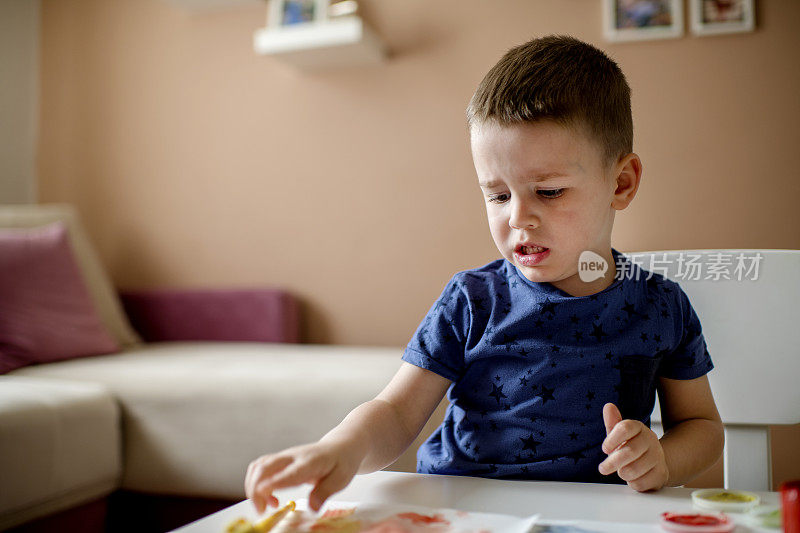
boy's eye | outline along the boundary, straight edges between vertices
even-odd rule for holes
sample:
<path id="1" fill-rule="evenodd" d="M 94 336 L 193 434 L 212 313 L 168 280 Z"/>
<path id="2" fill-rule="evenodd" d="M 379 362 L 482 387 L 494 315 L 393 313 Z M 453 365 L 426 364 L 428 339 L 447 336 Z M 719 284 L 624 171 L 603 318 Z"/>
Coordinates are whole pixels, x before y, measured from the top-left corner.
<path id="1" fill-rule="evenodd" d="M 560 197 L 564 192 L 565 188 L 561 188 L 557 189 L 538 189 L 537 194 L 544 198 L 551 199 Z"/>
<path id="2" fill-rule="evenodd" d="M 559 188 L 557 189 L 537 189 L 536 193 L 541 197 L 545 199 L 554 199 L 564 195 L 565 188 Z M 506 193 L 501 193 L 499 194 L 492 195 L 487 198 L 489 202 L 496 203 L 506 203 L 510 198 L 510 194 Z"/>
<path id="3" fill-rule="evenodd" d="M 494 195 L 488 197 L 488 201 L 490 202 L 497 203 L 503 203 L 507 201 L 510 197 L 510 195 L 506 193 L 503 193 Z"/>

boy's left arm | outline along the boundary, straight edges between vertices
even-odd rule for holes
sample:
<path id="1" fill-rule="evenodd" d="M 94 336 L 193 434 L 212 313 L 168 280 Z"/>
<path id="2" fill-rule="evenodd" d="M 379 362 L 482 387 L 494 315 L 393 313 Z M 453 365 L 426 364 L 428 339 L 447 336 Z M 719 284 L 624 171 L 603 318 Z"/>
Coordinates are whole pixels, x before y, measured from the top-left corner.
<path id="1" fill-rule="evenodd" d="M 603 412 L 607 435 L 602 448 L 610 456 L 599 465 L 599 472 L 607 475 L 615 472 L 633 488 L 638 491 L 658 490 L 664 486 L 677 486 L 686 483 L 713 465 L 721 455 L 724 442 L 723 427 L 706 376 L 689 380 L 679 380 L 660 378 L 658 389 L 662 415 L 662 422 L 665 432 L 661 440 L 646 426 L 637 420 L 622 420 L 618 409 L 612 404 L 605 404 Z"/>

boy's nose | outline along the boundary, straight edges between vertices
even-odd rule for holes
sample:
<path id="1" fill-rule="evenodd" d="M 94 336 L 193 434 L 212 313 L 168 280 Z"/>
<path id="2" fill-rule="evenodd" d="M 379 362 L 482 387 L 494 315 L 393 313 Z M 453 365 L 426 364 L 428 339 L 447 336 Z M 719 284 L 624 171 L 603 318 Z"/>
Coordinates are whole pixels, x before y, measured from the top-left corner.
<path id="1" fill-rule="evenodd" d="M 535 228 L 541 225 L 540 217 L 534 212 L 530 203 L 523 201 L 516 201 L 512 200 L 511 213 L 509 219 L 509 226 L 514 229 Z"/>

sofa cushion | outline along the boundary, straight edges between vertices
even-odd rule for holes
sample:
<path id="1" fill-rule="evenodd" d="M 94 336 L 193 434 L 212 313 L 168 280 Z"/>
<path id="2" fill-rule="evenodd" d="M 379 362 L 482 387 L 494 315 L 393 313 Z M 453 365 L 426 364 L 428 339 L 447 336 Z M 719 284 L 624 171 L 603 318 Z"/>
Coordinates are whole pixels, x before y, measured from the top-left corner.
<path id="1" fill-rule="evenodd" d="M 0 494 L 0 530 L 110 494 L 119 483 L 121 472 L 121 443 L 118 405 L 105 386 L 98 384 L 6 375 L 0 377 Z"/>
<path id="2" fill-rule="evenodd" d="M 230 498 L 244 498 L 243 482 L 247 464 L 260 455 L 318 439 L 342 420 L 347 413 L 359 404 L 373 398 L 389 381 L 401 364 L 402 348 L 379 348 L 286 344 L 222 343 L 178 343 L 145 344 L 115 355 L 85 358 L 19 369 L 11 375 L 46 377 L 71 380 L 90 380 L 106 385 L 119 400 L 122 408 L 125 457 L 123 488 L 153 493 Z"/>
<path id="3" fill-rule="evenodd" d="M 0 374 L 21 366 L 83 356 L 116 352 L 119 347 L 95 312 L 93 303 L 71 253 L 64 224 L 57 222 L 48 226 L 22 229 L 0 229 Z"/>
<path id="4" fill-rule="evenodd" d="M 146 342 L 163 341 L 201 341 L 298 342 L 299 332 L 298 302 L 287 291 L 266 288 L 250 289 L 171 289 L 144 289 L 122 292 L 120 296 L 127 314 L 135 328 Z"/>
<path id="5" fill-rule="evenodd" d="M 26 204 L 21 205 L 0 205 L 0 228 L 26 228 L 42 226 L 58 221 L 64 222 L 67 226 L 71 248 L 99 316 L 116 340 L 123 346 L 135 345 L 140 341 L 124 313 L 114 288 L 93 248 L 74 208 L 65 204 Z"/>

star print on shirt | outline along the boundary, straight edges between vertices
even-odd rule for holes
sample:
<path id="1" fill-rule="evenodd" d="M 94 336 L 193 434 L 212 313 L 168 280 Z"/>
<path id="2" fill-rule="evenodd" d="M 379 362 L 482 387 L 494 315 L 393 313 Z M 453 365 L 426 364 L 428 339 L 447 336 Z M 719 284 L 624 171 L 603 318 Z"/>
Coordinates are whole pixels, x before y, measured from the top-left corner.
<path id="1" fill-rule="evenodd" d="M 536 449 L 538 445 L 543 444 L 535 440 L 532 434 L 525 438 L 520 437 L 523 443 L 523 450 L 532 450 L 535 455 L 536 453 Z"/>
<path id="2" fill-rule="evenodd" d="M 555 302 L 553 302 L 548 299 L 547 298 L 543 304 L 542 302 L 540 309 L 540 313 L 543 314 L 547 313 L 551 315 L 551 317 L 555 315 L 555 306 L 558 304 Z"/>
<path id="3" fill-rule="evenodd" d="M 567 455 L 566 457 L 570 458 L 574 460 L 574 464 L 578 464 L 579 460 L 585 458 L 581 450 Z"/>
<path id="4" fill-rule="evenodd" d="M 555 399 L 553 395 L 553 393 L 555 389 L 550 389 L 543 385 L 541 386 L 542 390 L 541 395 L 542 399 L 542 403 L 545 404 L 547 401 Z"/>
<path id="5" fill-rule="evenodd" d="M 501 398 L 507 398 L 507 397 L 503 392 L 503 386 L 505 385 L 500 385 L 499 387 L 493 383 L 492 385 L 493 389 L 489 396 L 494 396 L 497 401 L 498 405 L 500 405 Z"/>
<path id="6" fill-rule="evenodd" d="M 517 344 L 517 342 L 514 338 L 514 337 L 505 333 L 502 336 L 503 338 L 501 342 L 506 345 L 513 344 Z"/>
<path id="7" fill-rule="evenodd" d="M 485 309 L 483 305 L 483 299 L 481 298 L 475 297 L 470 299 L 471 304 L 472 303 L 476 310 L 484 311 Z"/>
<path id="8" fill-rule="evenodd" d="M 622 308 L 622 310 L 626 312 L 628 316 L 626 317 L 630 320 L 631 316 L 636 315 L 636 312 L 634 306 L 630 303 L 626 299 L 625 304 Z"/>
<path id="9" fill-rule="evenodd" d="M 603 336 L 607 336 L 608 334 L 604 332 L 602 328 L 602 324 L 593 324 L 593 329 L 592 333 L 589 334 L 595 337 L 598 342 L 601 341 Z"/>

